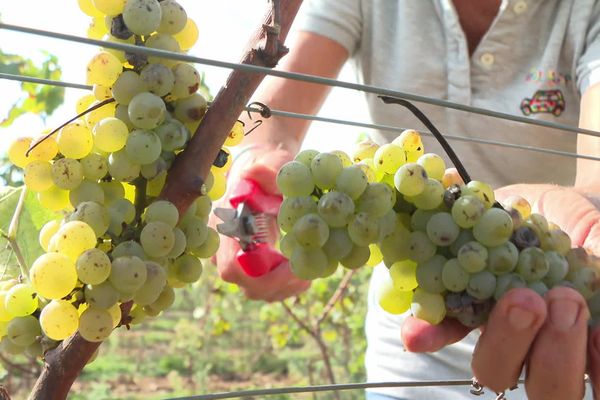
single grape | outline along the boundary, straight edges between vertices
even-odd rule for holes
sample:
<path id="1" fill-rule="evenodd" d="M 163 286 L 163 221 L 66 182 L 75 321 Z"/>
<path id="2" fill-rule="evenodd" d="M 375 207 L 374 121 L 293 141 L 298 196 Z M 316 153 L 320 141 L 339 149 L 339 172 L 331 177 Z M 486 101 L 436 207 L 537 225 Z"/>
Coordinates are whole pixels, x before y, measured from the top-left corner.
<path id="1" fill-rule="evenodd" d="M 140 93 L 149 91 L 145 83 L 137 72 L 129 70 L 126 70 L 121 73 L 112 87 L 112 95 L 117 103 L 121 105 L 128 105 L 133 97 Z"/>
<path id="2" fill-rule="evenodd" d="M 131 121 L 137 128 L 144 129 L 155 129 L 164 119 L 166 111 L 166 107 L 164 102 L 160 97 L 148 92 L 143 92 L 135 95 L 131 100 L 128 106 L 128 114 Z"/>
<path id="3" fill-rule="evenodd" d="M 43 161 L 33 161 L 24 166 L 23 176 L 24 184 L 31 190 L 37 192 L 42 192 L 50 189 L 53 185 L 52 166 L 49 162 Z"/>
<path id="4" fill-rule="evenodd" d="M 46 253 L 37 258 L 32 265 L 30 272 L 30 279 L 31 283 L 39 295 L 48 299 L 60 299 L 68 295 L 75 287 L 77 283 L 77 274 L 74 261 L 62 253 Z"/>
<path id="5" fill-rule="evenodd" d="M 348 225 L 348 230 L 349 236 L 354 243 L 359 246 L 367 246 L 370 244 L 375 242 L 379 237 L 380 227 L 377 218 L 365 212 L 358 212 L 352 219 Z"/>
<path id="6" fill-rule="evenodd" d="M 139 164 L 130 160 L 125 150 L 124 149 L 110 154 L 108 161 L 108 170 L 113 179 L 124 182 L 130 182 L 139 176 L 141 168 Z"/>
<path id="7" fill-rule="evenodd" d="M 512 236 L 513 228 L 512 219 L 508 213 L 502 209 L 496 208 L 491 208 L 486 210 L 484 214 L 479 219 L 473 228 L 473 235 L 479 242 L 486 246 L 491 247 L 498 246 L 508 240 Z"/>
<path id="8" fill-rule="evenodd" d="M 328 260 L 326 255 L 321 248 L 306 248 L 302 246 L 298 246 L 294 249 L 290 259 L 290 266 L 293 273 L 300 279 L 310 280 L 318 278 L 322 276 L 324 271 L 328 265 Z"/>
<path id="9" fill-rule="evenodd" d="M 61 211 L 70 208 L 72 203 L 70 203 L 70 191 L 61 189 L 55 186 L 51 186 L 50 188 L 42 192 L 38 192 L 36 196 L 41 206 L 51 211 Z"/>
<path id="10" fill-rule="evenodd" d="M 174 37 L 179 44 L 182 51 L 186 51 L 190 49 L 196 42 L 198 38 L 198 29 L 196 24 L 192 19 L 188 18 L 184 27 L 181 31 L 175 34 Z"/>
<path id="11" fill-rule="evenodd" d="M 78 330 L 81 336 L 86 340 L 90 342 L 100 342 L 108 338 L 113 329 L 113 321 L 110 313 L 106 310 L 93 307 L 89 307 L 80 315 Z"/>
<path id="12" fill-rule="evenodd" d="M 55 185 L 62 189 L 69 190 L 75 189 L 83 180 L 83 168 L 79 162 L 80 161 L 70 158 L 62 158 L 57 160 L 52 164 L 51 171 L 51 178 Z"/>
<path id="13" fill-rule="evenodd" d="M 393 233 L 388 235 L 381 240 L 379 244 L 380 249 L 383 256 L 383 259 L 387 266 L 394 262 L 407 259 L 410 251 L 408 245 L 408 240 L 410 233 L 407 228 L 397 226 L 397 230 L 396 228 Z"/>
<path id="14" fill-rule="evenodd" d="M 41 229 L 39 235 L 39 241 L 40 245 L 44 251 L 47 251 L 49 242 L 53 235 L 57 232 L 61 225 L 61 220 L 49 220 Z"/>
<path id="15" fill-rule="evenodd" d="M 96 181 L 106 176 L 108 169 L 108 164 L 107 159 L 103 156 L 99 154 L 95 153 L 91 153 L 87 155 L 87 156 L 80 160 L 81 165 L 83 170 L 84 178 L 89 180 Z"/>
<path id="16" fill-rule="evenodd" d="M 66 219 L 66 221 L 80 221 L 85 223 L 91 227 L 96 237 L 100 237 L 104 235 L 108 229 L 110 221 L 110 216 L 108 211 L 104 206 L 99 203 L 91 201 L 85 201 L 78 204 L 73 212 Z M 103 192 L 99 189 L 103 193 Z"/>
<path id="17" fill-rule="evenodd" d="M 17 317 L 13 319 L 8 323 L 6 337 L 16 345 L 25 347 L 34 343 L 36 339 L 41 333 L 40 325 L 37 318 L 28 314 L 27 316 Z"/>
<path id="18" fill-rule="evenodd" d="M 519 254 L 516 271 L 527 283 L 543 279 L 549 270 L 548 260 L 546 259 L 544 251 L 538 248 L 530 247 L 521 251 Z"/>
<path id="19" fill-rule="evenodd" d="M 283 195 L 287 197 L 308 196 L 313 192 L 314 188 L 313 178 L 311 174 L 311 170 L 299 161 L 292 161 L 283 165 L 277 174 L 276 181 L 279 188 Z"/>
<path id="20" fill-rule="evenodd" d="M 435 209 L 441 205 L 443 201 L 445 189 L 440 182 L 432 178 L 428 178 L 427 182 L 425 187 L 421 193 L 415 196 L 406 196 L 406 199 L 414 204 L 417 208 L 425 210 L 431 210 Z"/>
<path id="21" fill-rule="evenodd" d="M 491 208 L 495 202 L 495 197 L 494 192 L 490 185 L 480 181 L 473 180 L 469 182 L 466 186 L 462 188 L 464 195 L 472 194 L 479 198 L 484 204 L 487 209 Z"/>
<path id="22" fill-rule="evenodd" d="M 401 166 L 407 162 L 406 154 L 403 148 L 395 144 L 389 143 L 390 144 L 385 144 L 379 147 L 375 153 L 373 158 L 375 170 L 389 174 L 394 174 Z"/>
<path id="23" fill-rule="evenodd" d="M 312 160 L 319 154 L 319 151 L 311 149 L 305 149 L 296 154 L 295 158 L 294 156 L 294 161 L 296 161 L 300 162 L 309 168 L 310 168 Z"/>
<path id="24" fill-rule="evenodd" d="M 546 251 L 545 255 L 549 268 L 547 273 L 543 279 L 543 281 L 549 288 L 554 286 L 565 278 L 568 272 L 569 268 L 569 264 L 566 258 L 561 254 L 555 251 Z"/>
<path id="25" fill-rule="evenodd" d="M 528 201 L 524 198 L 520 196 L 515 196 L 508 197 L 503 203 L 507 209 L 510 208 L 517 210 L 520 214 L 523 219 L 528 219 L 531 214 L 531 206 Z"/>
<path id="26" fill-rule="evenodd" d="M 423 263 L 419 263 L 416 270 L 416 276 L 419 287 L 430 293 L 443 293 L 446 289 L 443 282 L 442 273 L 446 262 L 446 258 L 440 255 L 436 255 Z"/>
<path id="27" fill-rule="evenodd" d="M 331 153 L 320 153 L 313 158 L 310 169 L 315 185 L 322 189 L 331 189 L 336 186 L 336 181 L 341 172 L 344 167 L 342 162 L 339 157 Z"/>
<path id="28" fill-rule="evenodd" d="M 189 219 L 185 225 L 181 225 L 180 228 L 184 233 L 186 237 L 186 243 L 187 241 L 186 249 L 191 251 L 191 250 L 200 246 L 205 242 L 208 236 L 208 228 L 204 219 L 200 217 L 194 216 Z"/>
<path id="29" fill-rule="evenodd" d="M 213 256 L 217 251 L 219 247 L 220 243 L 220 237 L 217 231 L 210 227 L 207 228 L 208 232 L 205 241 L 201 245 L 191 248 L 190 252 L 197 257 L 202 258 L 209 258 Z"/>
<path id="30" fill-rule="evenodd" d="M 428 177 L 435 179 L 439 181 L 442 181 L 444 174 L 446 170 L 446 166 L 444 161 L 441 157 L 436 154 L 432 153 L 424 154 L 418 158 L 417 163 L 422 166 L 425 170 Z"/>
<path id="31" fill-rule="evenodd" d="M 370 254 L 369 258 L 365 264 L 371 267 L 374 267 L 383 261 L 383 255 L 377 244 L 370 244 L 369 246 Z"/>
<path id="32" fill-rule="evenodd" d="M 389 271 L 390 275 L 392 279 L 394 288 L 395 288 L 401 291 L 409 291 L 415 289 L 418 285 L 416 273 L 417 269 L 417 263 L 410 260 L 404 260 L 395 262 L 390 266 Z"/>
<path id="33" fill-rule="evenodd" d="M 455 223 L 450 213 L 444 212 L 439 212 L 432 216 L 427 223 L 426 230 L 429 239 L 435 244 L 439 246 L 448 246 L 454 242 L 457 238 L 459 236 L 460 230 L 459 226 Z"/>
<path id="34" fill-rule="evenodd" d="M 415 317 L 428 322 L 433 325 L 437 325 L 444 319 L 446 312 L 444 297 L 442 295 L 438 294 L 429 293 L 423 289 L 417 288 L 413 295 L 411 306 L 412 313 Z"/>
<path id="35" fill-rule="evenodd" d="M 110 274 L 108 280 L 114 288 L 123 293 L 133 293 L 143 285 L 146 279 L 147 270 L 144 261 L 135 256 L 121 256 L 117 258 L 113 258 Z"/>
<path id="36" fill-rule="evenodd" d="M 496 288 L 496 279 L 495 275 L 490 272 L 485 270 L 472 274 L 471 274 L 467 288 L 467 293 L 473 297 L 480 300 L 485 300 L 492 297 L 494 295 Z"/>
<path id="37" fill-rule="evenodd" d="M 522 277 L 515 273 L 509 273 L 498 276 L 496 282 L 496 288 L 494 294 L 494 299 L 498 300 L 507 292 L 512 289 L 517 288 L 523 288 L 527 286 L 525 282 Z"/>
<path id="38" fill-rule="evenodd" d="M 378 303 L 382 309 L 389 313 L 399 315 L 409 310 L 411 305 L 413 295 L 413 291 L 403 291 L 398 289 L 392 284 L 391 280 L 386 280 L 378 289 L 377 297 L 378 299 Z"/>
<path id="39" fill-rule="evenodd" d="M 67 256 L 74 261 L 86 250 L 96 247 L 97 239 L 96 235 L 92 227 L 84 222 L 75 220 L 64 223 L 56 234 L 56 250 L 63 255 Z"/>
<path id="40" fill-rule="evenodd" d="M 279 211 L 277 219 L 280 227 L 284 232 L 291 232 L 296 221 L 306 214 L 317 212 L 317 205 L 313 199 L 309 196 L 302 196 L 298 197 L 292 197 L 284 198 Z"/>
<path id="41" fill-rule="evenodd" d="M 140 236 L 140 241 L 145 253 L 152 257 L 162 257 L 167 255 L 173 248 L 175 239 L 172 227 L 164 222 L 154 221 L 153 222 L 147 223 L 142 230 Z M 183 231 L 187 233 L 187 229 Z"/>
<path id="42" fill-rule="evenodd" d="M 354 203 L 348 195 L 342 192 L 334 191 L 330 191 L 322 196 L 319 200 L 317 208 L 319 214 L 330 227 L 343 227 L 347 225 L 354 212 Z"/>
<path id="43" fill-rule="evenodd" d="M 136 304 L 144 306 L 152 304 L 157 300 L 167 283 L 167 275 L 162 266 L 154 262 L 146 262 L 147 276 L 146 280 L 140 289 L 137 290 L 134 295 L 133 300 Z M 182 277 L 185 274 L 181 274 Z"/>
<path id="44" fill-rule="evenodd" d="M 172 67 L 172 71 L 174 78 L 174 84 L 170 94 L 170 96 L 176 99 L 186 98 L 196 93 L 200 85 L 201 80 L 200 75 L 194 66 L 186 63 L 179 63 Z M 242 126 L 241 137 L 242 139 L 244 135 L 243 128 Z"/>
<path id="45" fill-rule="evenodd" d="M 329 228 L 324 219 L 317 214 L 311 213 L 312 214 L 307 214 L 299 218 L 294 225 L 293 230 L 294 236 L 299 244 L 305 247 L 322 247 L 328 239 L 329 233 Z"/>
<path id="46" fill-rule="evenodd" d="M 367 158 L 373 159 L 376 152 L 379 147 L 380 146 L 368 138 L 356 144 L 352 153 L 351 156 L 354 162 L 358 163 Z"/>
<path id="47" fill-rule="evenodd" d="M 109 277 L 111 268 L 111 262 L 108 256 L 104 252 L 97 248 L 93 248 L 85 251 L 79 256 L 76 262 L 76 267 L 78 278 L 81 282 L 88 284 L 97 285 L 105 281 Z"/>
<path id="48" fill-rule="evenodd" d="M 420 263 L 424 262 L 428 260 L 436 254 L 437 247 L 429 238 L 424 232 L 420 231 L 414 231 L 410 233 L 408 240 L 409 258 L 416 262 Z"/>
<path id="49" fill-rule="evenodd" d="M 413 231 L 417 231 L 426 232 L 427 224 L 433 215 L 434 215 L 438 212 L 433 210 L 428 210 L 416 209 L 410 218 L 410 227 Z"/>
<path id="50" fill-rule="evenodd" d="M 184 123 L 191 123 L 200 121 L 206 112 L 207 108 L 207 100 L 199 93 L 197 92 L 187 97 L 178 99 L 173 103 L 175 108 L 174 113 L 175 117 L 180 121 Z M 235 146 L 228 138 L 223 145 L 227 146 Z M 195 132 L 195 129 L 190 129 L 191 132 Z M 239 139 L 241 141 L 243 138 L 243 134 Z"/>
<path id="51" fill-rule="evenodd" d="M 157 49 L 162 50 L 170 52 L 177 53 L 181 52 L 180 46 L 176 39 L 172 36 L 167 34 L 160 33 L 156 33 L 147 38 L 144 44 L 146 48 Z M 169 68 L 173 67 L 178 61 L 168 58 L 164 57 L 160 57 L 148 56 L 148 62 L 152 64 L 158 63 L 163 64 Z"/>
<path id="52" fill-rule="evenodd" d="M 394 184 L 397 190 L 402 194 L 408 196 L 415 196 L 420 194 L 425 188 L 428 178 L 426 171 L 422 166 L 416 163 L 407 163 L 399 167 L 394 176 Z"/>
<path id="53" fill-rule="evenodd" d="M 442 281 L 445 288 L 453 292 L 460 292 L 464 291 L 467 287 L 470 278 L 469 273 L 466 272 L 456 258 L 454 258 L 449 260 L 444 264 L 442 272 Z"/>
<path id="54" fill-rule="evenodd" d="M 59 132 L 57 139 L 58 148 L 61 154 L 69 158 L 80 159 L 86 156 L 91 152 L 94 142 L 92 133 L 85 123 L 83 121 L 79 120 L 66 125 Z"/>
<path id="55" fill-rule="evenodd" d="M 242 122 L 238 120 L 234 124 L 231 129 L 224 143 L 225 146 L 233 147 L 239 145 L 242 141 L 245 135 L 244 126 Z"/>
<path id="56" fill-rule="evenodd" d="M 2 308 L 6 311 L 11 318 L 25 316 L 32 314 L 38 307 L 38 299 L 34 289 L 31 285 L 24 283 L 20 284 L 17 284 L 6 291 Z M 6 317 L 1 319 L 9 320 Z"/>
<path id="57" fill-rule="evenodd" d="M 87 84 L 99 84 L 107 87 L 111 87 L 122 71 L 121 61 L 117 57 L 110 53 L 106 52 L 100 52 L 93 57 L 89 62 L 87 66 Z"/>
<path id="58" fill-rule="evenodd" d="M 395 192 L 391 187 L 384 183 L 369 183 L 362 194 L 356 202 L 356 211 L 367 213 L 374 217 L 382 217 L 392 209 L 396 200 L 396 196 Z"/>
<path id="59" fill-rule="evenodd" d="M 157 0 L 128 0 L 123 10 L 123 19 L 128 29 L 136 35 L 148 35 L 155 31 L 159 28 L 162 16 L 160 4 Z"/>
<path id="60" fill-rule="evenodd" d="M 457 259 L 462 268 L 469 273 L 476 273 L 482 271 L 486 267 L 488 259 L 488 249 L 476 241 L 469 241 L 460 247 L 457 254 Z"/>
<path id="61" fill-rule="evenodd" d="M 84 289 L 84 294 L 86 302 L 91 306 L 103 309 L 107 309 L 115 305 L 120 297 L 120 293 L 112 286 L 110 282 L 106 281 L 96 285 L 86 285 Z"/>
<path id="62" fill-rule="evenodd" d="M 129 134 L 129 130 L 124 122 L 117 118 L 113 117 L 107 117 L 100 120 L 93 128 L 94 145 L 100 150 L 106 152 L 115 152 L 121 150 L 127 142 L 127 138 Z"/>
<path id="63" fill-rule="evenodd" d="M 348 167 L 344 167 L 336 179 L 335 190 L 345 193 L 353 200 L 357 200 L 366 188 L 368 183 L 368 179 L 363 169 L 356 165 L 353 165 Z"/>
<path id="64" fill-rule="evenodd" d="M 364 266 L 370 257 L 370 253 L 369 246 L 363 246 L 353 245 L 353 246 L 349 253 L 338 261 L 343 266 L 348 269 L 356 269 Z"/>
<path id="65" fill-rule="evenodd" d="M 489 254 L 488 261 L 488 270 L 496 275 L 501 275 L 513 271 L 517 264 L 519 257 L 519 253 L 517 248 L 512 242 L 506 242 L 498 246 L 489 248 L 488 253 Z"/>
<path id="66" fill-rule="evenodd" d="M 154 131 L 160 140 L 162 151 L 174 151 L 183 148 L 187 142 L 190 136 L 190 134 L 186 127 L 176 119 L 173 119 L 166 121 L 156 128 Z M 231 155 L 228 159 L 231 164 Z"/>
<path id="67" fill-rule="evenodd" d="M 473 195 L 464 195 L 456 199 L 451 209 L 452 216 L 457 225 L 463 228 L 472 228 L 485 212 L 485 205 L 479 198 Z"/>

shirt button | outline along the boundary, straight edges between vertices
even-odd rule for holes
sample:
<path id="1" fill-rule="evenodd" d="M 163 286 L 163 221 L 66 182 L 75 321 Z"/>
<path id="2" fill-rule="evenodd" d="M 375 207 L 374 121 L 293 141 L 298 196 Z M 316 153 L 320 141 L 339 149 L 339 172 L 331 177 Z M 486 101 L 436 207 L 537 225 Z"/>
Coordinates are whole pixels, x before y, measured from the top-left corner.
<path id="1" fill-rule="evenodd" d="M 513 7 L 513 11 L 517 14 L 521 14 L 525 12 L 527 10 L 527 6 L 528 7 L 526 2 L 522 0 L 520 0 L 515 3 Z"/>
<path id="2" fill-rule="evenodd" d="M 480 58 L 481 63 L 485 66 L 488 67 L 489 67 L 494 64 L 494 55 L 490 53 L 484 53 Z"/>

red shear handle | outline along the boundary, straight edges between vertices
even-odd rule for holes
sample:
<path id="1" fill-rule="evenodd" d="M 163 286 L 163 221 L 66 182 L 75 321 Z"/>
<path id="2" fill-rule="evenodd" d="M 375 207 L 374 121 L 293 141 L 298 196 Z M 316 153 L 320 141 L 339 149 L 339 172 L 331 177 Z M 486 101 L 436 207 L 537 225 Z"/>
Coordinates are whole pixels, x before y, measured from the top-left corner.
<path id="1" fill-rule="evenodd" d="M 266 243 L 258 243 L 253 246 L 253 248 L 245 252 L 241 249 L 238 253 L 237 260 L 246 274 L 252 277 L 258 277 L 267 273 L 279 265 L 287 259 L 284 256 Z"/>
<path id="2" fill-rule="evenodd" d="M 273 194 L 266 193 L 255 181 L 246 178 L 240 181 L 234 190 L 229 200 L 233 208 L 236 209 L 240 203 L 246 203 L 253 211 L 273 215 L 277 215 L 282 201 L 282 196 Z"/>

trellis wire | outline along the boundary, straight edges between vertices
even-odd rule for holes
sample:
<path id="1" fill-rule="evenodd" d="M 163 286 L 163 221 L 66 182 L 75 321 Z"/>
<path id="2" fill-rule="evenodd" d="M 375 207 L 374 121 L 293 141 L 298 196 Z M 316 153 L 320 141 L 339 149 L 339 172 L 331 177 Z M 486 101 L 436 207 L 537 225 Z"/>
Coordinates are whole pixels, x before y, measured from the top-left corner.
<path id="1" fill-rule="evenodd" d="M 468 142 L 517 149 L 554 155 L 564 157 L 585 159 L 595 161 L 600 161 L 600 157 L 581 154 L 533 146 L 522 145 L 492 140 L 477 138 L 460 136 L 448 134 L 443 134 L 446 138 L 453 141 Z M 371 129 L 401 133 L 407 128 L 388 125 L 368 123 L 338 119 L 320 116 L 279 110 L 270 109 L 271 114 L 275 116 L 313 121 Z M 3 79 L 41 84 L 58 86 L 83 90 L 92 90 L 92 86 L 76 83 L 47 79 L 38 78 L 27 76 L 4 73 L 0 73 L 0 79 Z M 260 113 L 261 109 L 250 106 L 245 109 L 251 112 Z M 423 135 L 432 136 L 431 132 L 425 131 L 418 131 Z"/>
<path id="2" fill-rule="evenodd" d="M 372 86 L 305 74 L 296 73 L 247 64 L 234 63 L 193 56 L 185 54 L 121 43 L 108 42 L 71 35 L 4 23 L 0 23 L 0 29 L 2 29 L 80 43 L 124 51 L 135 54 L 140 54 L 217 67 L 264 74 L 283 78 L 302 81 L 334 87 L 339 87 L 379 95 L 402 98 L 407 100 L 419 102 L 476 114 L 533 125 L 574 133 L 581 133 L 593 136 L 600 137 L 600 132 L 567 125 L 532 119 L 486 109 L 434 98 Z"/>

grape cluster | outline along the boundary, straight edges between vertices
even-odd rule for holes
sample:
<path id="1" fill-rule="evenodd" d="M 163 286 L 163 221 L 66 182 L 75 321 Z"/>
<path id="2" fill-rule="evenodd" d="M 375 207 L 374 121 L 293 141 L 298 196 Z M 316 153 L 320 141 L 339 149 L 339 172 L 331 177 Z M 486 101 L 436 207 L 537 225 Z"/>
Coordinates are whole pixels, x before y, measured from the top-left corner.
<path id="1" fill-rule="evenodd" d="M 199 280 L 203 266 L 201 259 L 213 256 L 219 245 L 219 234 L 206 225 L 213 201 L 225 193 L 225 174 L 231 163 L 225 146 L 205 183 L 204 194 L 182 216 L 172 203 L 158 198 L 175 155 L 185 147 L 206 111 L 207 103 L 201 92 L 201 76 L 192 65 L 162 58 L 144 57 L 104 48 L 87 64 L 87 80 L 94 92 L 78 100 L 75 111 L 83 117 L 61 128 L 56 136 L 20 137 L 9 147 L 9 161 L 23 169 L 25 187 L 36 194 L 41 206 L 56 213 L 56 219 L 47 222 L 39 233 L 39 243 L 45 252 L 30 267 L 30 275 L 0 282 L 0 350 L 9 354 L 29 353 L 36 356 L 42 354 L 42 346 L 54 345 L 78 331 L 84 339 L 94 342 L 103 341 L 121 323 L 134 324 L 159 314 L 174 303 L 174 289 Z M 198 34 L 196 26 L 176 0 L 79 0 L 80 9 L 93 18 L 88 35 L 93 38 L 179 52 L 186 51 L 195 43 Z M 234 125 L 226 143 L 227 147 L 237 145 L 245 135 L 240 122 Z M 133 303 L 128 319 L 123 319 L 121 304 Z"/>
<path id="2" fill-rule="evenodd" d="M 280 169 L 276 181 L 284 197 L 278 218 L 279 226 L 285 233 L 280 242 L 281 251 L 289 258 L 292 271 L 301 279 L 315 279 L 331 275 L 339 265 L 351 269 L 383 262 L 389 270 L 389 278 L 379 289 L 379 304 L 387 313 L 400 314 L 410 310 L 413 316 L 437 325 L 446 317 L 456 318 L 466 326 L 475 327 L 485 322 L 494 303 L 511 288 L 528 287 L 541 294 L 558 285 L 572 286 L 587 299 L 593 319 L 600 317 L 600 293 L 597 289 L 599 260 L 581 248 L 572 248 L 570 237 L 557 226 L 531 210 L 525 198 L 514 196 L 506 200 L 504 207 L 496 202 L 492 188 L 484 182 L 474 181 L 465 184 L 455 171 L 447 170 L 444 160 L 436 154 L 425 152 L 419 133 L 413 130 L 406 130 L 391 143 L 380 146 L 368 140 L 358 144 L 351 158 L 343 152 L 320 153 L 313 150 L 304 150 Z"/>

